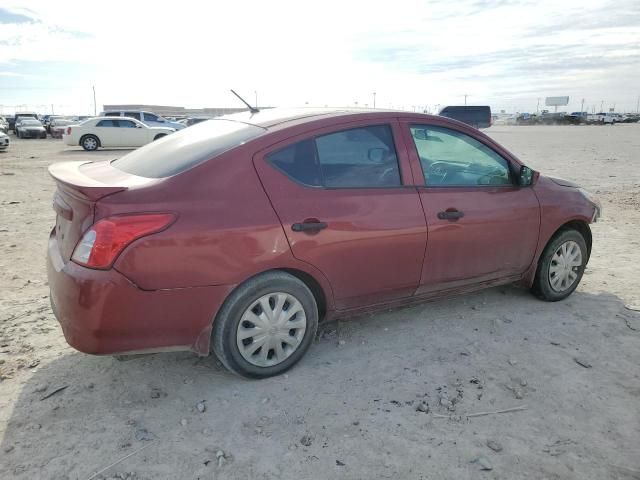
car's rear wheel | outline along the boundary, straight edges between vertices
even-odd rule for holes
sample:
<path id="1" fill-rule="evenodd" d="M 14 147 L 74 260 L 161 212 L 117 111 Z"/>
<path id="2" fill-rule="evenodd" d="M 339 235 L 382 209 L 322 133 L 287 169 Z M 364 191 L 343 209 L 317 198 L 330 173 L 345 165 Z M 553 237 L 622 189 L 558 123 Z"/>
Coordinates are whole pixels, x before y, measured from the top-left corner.
<path id="1" fill-rule="evenodd" d="M 584 237 L 576 230 L 561 230 L 547 245 L 539 261 L 538 268 L 532 290 L 538 297 L 546 301 L 559 301 L 569 296 L 577 287 L 584 273 L 588 257 L 588 251 Z"/>
<path id="2" fill-rule="evenodd" d="M 318 308 L 313 294 L 303 282 L 288 273 L 275 271 L 258 275 L 240 286 L 228 297 L 214 321 L 212 348 L 215 354 L 226 367 L 233 372 L 249 378 L 264 378 L 280 374 L 292 367 L 307 351 L 316 333 L 318 320 Z"/>
<path id="3" fill-rule="evenodd" d="M 84 150 L 89 151 L 96 151 L 99 145 L 99 141 L 98 138 L 93 135 L 86 135 L 81 139 L 80 143 Z"/>

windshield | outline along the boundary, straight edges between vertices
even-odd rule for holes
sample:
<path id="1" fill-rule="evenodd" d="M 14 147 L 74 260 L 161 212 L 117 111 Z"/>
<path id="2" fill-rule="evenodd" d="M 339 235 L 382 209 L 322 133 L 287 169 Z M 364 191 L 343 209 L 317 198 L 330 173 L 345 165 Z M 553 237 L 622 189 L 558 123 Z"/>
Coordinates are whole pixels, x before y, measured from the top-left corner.
<path id="1" fill-rule="evenodd" d="M 20 122 L 22 125 L 33 126 L 41 126 L 41 124 L 39 121 L 35 120 L 23 120 Z"/>
<path id="2" fill-rule="evenodd" d="M 130 174 L 150 178 L 161 178 L 175 175 L 244 143 L 262 134 L 266 129 L 249 124 L 221 119 L 213 121 L 204 122 L 171 134 L 162 139 L 151 143 L 128 154 L 112 162 L 113 166 Z"/>

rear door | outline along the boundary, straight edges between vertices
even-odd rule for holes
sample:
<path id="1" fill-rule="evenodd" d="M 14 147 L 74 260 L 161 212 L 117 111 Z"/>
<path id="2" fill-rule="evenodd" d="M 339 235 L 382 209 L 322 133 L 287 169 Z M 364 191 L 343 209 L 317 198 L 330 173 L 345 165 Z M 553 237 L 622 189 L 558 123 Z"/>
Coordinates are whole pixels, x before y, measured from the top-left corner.
<path id="1" fill-rule="evenodd" d="M 518 186 L 515 181 L 517 166 L 480 139 L 462 131 L 441 126 L 403 122 L 407 143 L 413 143 L 410 154 L 418 172 L 423 175 L 418 188 L 424 209 L 429 232 L 429 239 L 419 293 L 423 293 L 518 277 L 524 273 L 532 262 L 536 249 L 540 224 L 539 202 L 532 188 Z"/>
<path id="2" fill-rule="evenodd" d="M 255 155 L 254 163 L 265 188 L 283 226 L 294 255 L 321 270 L 331 283 L 337 309 L 345 309 L 379 303 L 413 295 L 419 283 L 426 242 L 426 225 L 418 194 L 412 183 L 410 168 L 399 133 L 399 123 L 386 121 L 378 123 L 356 122 L 338 127 L 327 128 L 292 138 Z"/>

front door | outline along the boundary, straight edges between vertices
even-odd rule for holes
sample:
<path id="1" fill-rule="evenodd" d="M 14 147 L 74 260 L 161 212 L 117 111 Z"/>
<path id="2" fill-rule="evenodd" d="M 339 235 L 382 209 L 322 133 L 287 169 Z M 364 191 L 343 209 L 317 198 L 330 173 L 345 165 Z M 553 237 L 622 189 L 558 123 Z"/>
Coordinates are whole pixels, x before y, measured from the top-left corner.
<path id="1" fill-rule="evenodd" d="M 429 232 L 429 238 L 419 294 L 515 277 L 523 274 L 531 264 L 537 245 L 540 222 L 539 202 L 532 188 L 517 186 L 515 179 L 517 166 L 478 138 L 457 130 L 441 126 L 408 124 L 403 123 L 405 136 L 414 144 L 410 153 L 415 164 L 419 163 L 425 183 L 418 188 L 424 209 Z"/>
<path id="2" fill-rule="evenodd" d="M 147 140 L 148 130 L 141 125 L 136 123 L 131 120 L 123 119 L 118 120 L 121 140 L 122 141 L 121 146 L 126 147 L 138 147 L 144 145 L 149 142 Z"/>
<path id="3" fill-rule="evenodd" d="M 358 123 L 340 128 L 327 128 L 290 139 L 255 156 L 255 165 L 268 195 L 280 219 L 295 257 L 316 267 L 327 277 L 332 287 L 336 306 L 340 310 L 380 303 L 413 295 L 419 283 L 426 244 L 426 225 L 418 193 L 412 183 L 408 157 L 399 157 L 396 143 L 399 139 L 399 124 L 387 122 L 373 125 Z"/>

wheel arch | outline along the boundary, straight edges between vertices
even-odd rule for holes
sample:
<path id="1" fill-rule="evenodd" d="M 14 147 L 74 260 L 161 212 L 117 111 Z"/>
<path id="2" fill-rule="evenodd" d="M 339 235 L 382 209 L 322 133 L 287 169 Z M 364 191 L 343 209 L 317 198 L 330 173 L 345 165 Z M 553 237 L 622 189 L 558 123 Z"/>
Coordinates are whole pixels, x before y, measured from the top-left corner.
<path id="1" fill-rule="evenodd" d="M 325 285 L 312 274 L 302 269 L 289 266 L 287 267 L 276 267 L 257 272 L 245 278 L 230 289 L 225 298 L 214 313 L 209 324 L 196 338 L 191 349 L 200 355 L 206 356 L 210 353 L 213 328 L 218 316 L 231 295 L 239 288 L 247 282 L 260 275 L 271 272 L 283 272 L 291 275 L 301 281 L 308 287 L 315 299 L 318 309 L 318 315 L 319 323 L 327 314 L 327 312 L 333 309 L 332 293 L 330 285 L 326 284 Z"/>
<path id="2" fill-rule="evenodd" d="M 100 138 L 96 135 L 92 133 L 86 133 L 81 136 L 78 143 L 79 146 L 82 146 L 82 143 L 84 139 L 88 136 L 92 136 L 92 137 L 96 138 L 96 139 L 98 143 L 98 147 L 102 147 Z"/>
<path id="3" fill-rule="evenodd" d="M 556 228 L 551 234 L 546 237 L 544 243 L 540 242 L 534 260 L 529 269 L 523 277 L 521 284 L 529 288 L 533 285 L 536 273 L 538 269 L 542 255 L 548 244 L 560 233 L 567 230 L 577 230 L 583 237 L 587 246 L 587 263 L 591 254 L 593 238 L 590 226 L 588 220 L 582 217 L 567 220 Z"/>

